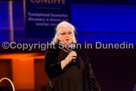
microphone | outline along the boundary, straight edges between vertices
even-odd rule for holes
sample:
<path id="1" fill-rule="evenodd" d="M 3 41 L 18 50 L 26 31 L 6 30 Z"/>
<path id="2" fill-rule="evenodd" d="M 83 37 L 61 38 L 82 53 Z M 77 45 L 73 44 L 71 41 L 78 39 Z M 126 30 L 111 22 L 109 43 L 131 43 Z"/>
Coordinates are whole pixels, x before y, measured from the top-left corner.
<path id="1" fill-rule="evenodd" d="M 74 59 L 71 61 L 76 62 L 77 62 L 77 59 Z M 75 48 L 72 48 L 72 51 L 75 51 L 77 53 Z M 77 57 L 76 56 L 76 58 L 77 58 Z"/>
<path id="2" fill-rule="evenodd" d="M 78 57 L 79 57 L 78 54 L 77 55 L 76 59 L 73 59 L 72 62 L 77 64 L 78 69 L 80 69 L 80 61 Z M 72 48 L 72 51 L 75 51 L 77 54 L 77 50 L 74 48 Z"/>
<path id="3" fill-rule="evenodd" d="M 68 46 L 64 46 L 67 48 L 63 49 L 65 51 L 66 49 L 67 53 L 69 53 L 72 51 L 75 51 L 77 54 L 77 51 L 75 47 L 76 46 L 72 46 L 66 45 Z M 77 56 L 76 59 L 72 59 L 72 62 L 77 62 Z"/>

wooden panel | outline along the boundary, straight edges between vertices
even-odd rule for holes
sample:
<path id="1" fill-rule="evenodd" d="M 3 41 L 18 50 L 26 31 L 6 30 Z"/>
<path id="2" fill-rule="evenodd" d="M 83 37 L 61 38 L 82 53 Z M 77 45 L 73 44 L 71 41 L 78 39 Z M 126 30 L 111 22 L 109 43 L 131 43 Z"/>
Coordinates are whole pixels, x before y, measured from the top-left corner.
<path id="1" fill-rule="evenodd" d="M 35 67 L 35 91 L 46 91 L 47 81 L 48 78 L 44 70 L 45 69 L 44 64 L 44 59 L 35 59 L 34 63 Z"/>
<path id="2" fill-rule="evenodd" d="M 12 80 L 12 73 L 11 60 L 9 59 L 5 60 L 7 59 L 0 59 L 0 79 L 4 77 L 6 77 Z M 6 91 L 4 90 L 8 91 L 11 91 L 12 90 L 11 85 L 8 81 L 4 80 L 0 83 L 0 91 Z"/>

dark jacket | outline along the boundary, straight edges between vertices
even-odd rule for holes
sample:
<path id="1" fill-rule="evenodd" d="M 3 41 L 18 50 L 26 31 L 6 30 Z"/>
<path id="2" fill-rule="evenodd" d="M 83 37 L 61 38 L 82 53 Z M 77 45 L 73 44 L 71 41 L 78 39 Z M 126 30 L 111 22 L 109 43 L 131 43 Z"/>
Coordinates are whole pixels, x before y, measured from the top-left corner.
<path id="1" fill-rule="evenodd" d="M 58 59 L 58 55 L 60 50 L 58 46 L 59 45 L 54 45 L 55 49 L 53 48 L 48 48 L 47 52 L 46 50 L 45 63 L 45 71 L 47 74 L 49 78 L 48 84 L 47 89 L 48 87 L 48 91 L 62 91 L 58 88 L 60 88 L 60 82 L 58 76 L 62 73 L 61 64 L 57 59 Z M 85 64 L 85 68 L 84 77 L 85 80 L 84 81 L 85 91 L 100 91 L 100 89 L 96 80 L 93 72 L 91 66 L 89 59 L 86 54 L 84 50 L 82 49 L 76 49 L 76 52 L 80 55 L 83 60 Z"/>

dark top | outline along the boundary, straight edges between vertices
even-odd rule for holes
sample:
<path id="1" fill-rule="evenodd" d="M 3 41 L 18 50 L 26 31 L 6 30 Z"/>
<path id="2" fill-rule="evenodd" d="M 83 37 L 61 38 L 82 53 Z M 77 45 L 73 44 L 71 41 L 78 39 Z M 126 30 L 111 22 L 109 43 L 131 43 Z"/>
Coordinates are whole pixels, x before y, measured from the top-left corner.
<path id="1" fill-rule="evenodd" d="M 101 91 L 100 90 L 99 86 L 95 78 L 95 76 L 91 67 L 90 61 L 85 52 L 82 48 L 80 49 L 75 49 L 77 55 L 81 55 L 77 57 L 77 63 L 71 63 L 62 70 L 61 67 L 61 63 L 60 61 L 64 59 L 68 54 L 61 52 L 62 50 L 60 49 L 58 44 L 55 44 L 55 49 L 49 48 L 48 49 L 46 52 L 45 61 L 45 71 L 47 74 L 49 79 L 48 80 L 47 91 L 66 91 L 65 89 L 69 89 L 67 91 L 81 91 L 83 90 L 81 89 L 86 89 L 82 91 Z M 78 89 L 79 87 L 80 89 L 80 90 Z M 78 80 L 79 79 L 81 80 Z M 79 81 L 81 82 L 78 82 Z"/>
<path id="2" fill-rule="evenodd" d="M 84 91 L 83 86 L 83 79 L 84 81 L 83 77 L 84 69 L 84 65 L 83 61 L 80 56 L 79 54 L 76 59 L 77 60 L 74 60 L 65 67 L 62 73 L 59 77 L 61 86 L 61 91 Z M 58 55 L 58 60 L 61 61 L 67 57 L 68 53 L 63 51 L 64 50 L 60 50 L 59 57 Z"/>

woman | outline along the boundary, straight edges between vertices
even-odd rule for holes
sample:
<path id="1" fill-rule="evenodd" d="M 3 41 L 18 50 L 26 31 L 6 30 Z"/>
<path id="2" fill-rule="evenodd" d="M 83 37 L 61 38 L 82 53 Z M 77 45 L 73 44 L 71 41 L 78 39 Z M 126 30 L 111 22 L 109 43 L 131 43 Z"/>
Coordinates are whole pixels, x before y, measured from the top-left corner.
<path id="1" fill-rule="evenodd" d="M 99 87 L 95 79 L 94 73 L 93 72 L 91 68 L 89 60 L 87 56 L 83 50 L 78 48 L 72 49 L 70 45 L 75 44 L 76 46 L 75 30 L 74 26 L 71 24 L 65 21 L 63 21 L 57 25 L 55 37 L 53 39 L 51 43 L 53 47 L 49 48 L 48 49 L 46 53 L 45 62 L 45 71 L 47 74 L 49 78 L 48 85 L 48 91 L 91 91 L 100 91 Z"/>

